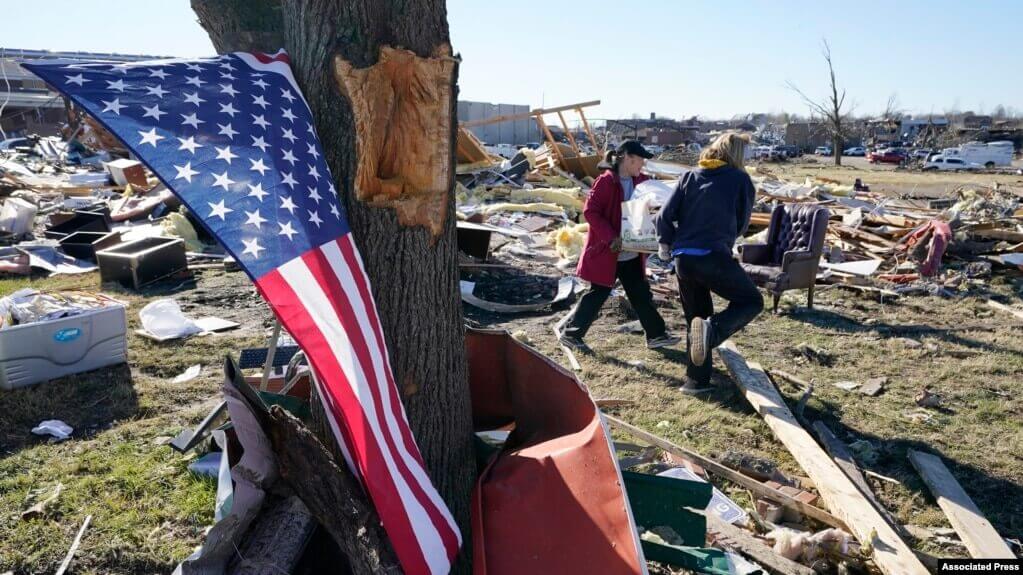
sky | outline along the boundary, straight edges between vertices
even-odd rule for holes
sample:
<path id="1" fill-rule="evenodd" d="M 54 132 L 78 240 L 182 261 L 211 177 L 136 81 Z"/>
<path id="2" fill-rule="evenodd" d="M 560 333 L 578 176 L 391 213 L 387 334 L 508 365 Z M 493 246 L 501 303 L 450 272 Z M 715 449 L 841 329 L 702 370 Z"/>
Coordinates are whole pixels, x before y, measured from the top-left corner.
<path id="1" fill-rule="evenodd" d="M 501 3 L 482 0 L 448 0 L 448 17 L 453 47 L 463 58 L 459 79 L 461 99 L 542 107 L 600 99 L 602 105 L 586 112 L 591 119 L 639 116 L 726 118 L 750 112 L 808 113 L 807 107 L 786 84 L 791 82 L 815 99 L 827 95 L 827 68 L 821 56 L 822 38 L 830 43 L 840 88 L 845 88 L 857 115 L 879 114 L 893 93 L 901 110 L 927 114 L 954 110 L 988 113 L 1000 104 L 1023 113 L 1023 51 L 1017 26 L 1023 18 L 1023 2 L 990 0 L 971 5 L 943 0 L 831 2 L 782 0 L 730 2 L 689 1 L 523 0 Z M 0 47 L 89 51 L 188 57 L 213 54 L 213 47 L 186 0 L 49 0 L 45 5 L 52 18 L 26 8 L 5 11 Z"/>

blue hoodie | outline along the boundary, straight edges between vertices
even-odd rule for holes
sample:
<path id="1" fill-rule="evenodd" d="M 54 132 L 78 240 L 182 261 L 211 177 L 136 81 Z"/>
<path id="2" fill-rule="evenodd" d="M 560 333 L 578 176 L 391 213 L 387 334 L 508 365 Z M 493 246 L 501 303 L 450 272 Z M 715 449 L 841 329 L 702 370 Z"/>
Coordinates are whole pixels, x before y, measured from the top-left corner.
<path id="1" fill-rule="evenodd" d="M 691 253 L 701 250 L 730 254 L 736 239 L 747 230 L 755 198 L 755 188 L 749 176 L 745 171 L 727 165 L 712 169 L 700 168 L 684 173 L 670 199 L 662 208 L 657 220 L 659 243 L 671 246 L 673 254 L 683 249 Z"/>

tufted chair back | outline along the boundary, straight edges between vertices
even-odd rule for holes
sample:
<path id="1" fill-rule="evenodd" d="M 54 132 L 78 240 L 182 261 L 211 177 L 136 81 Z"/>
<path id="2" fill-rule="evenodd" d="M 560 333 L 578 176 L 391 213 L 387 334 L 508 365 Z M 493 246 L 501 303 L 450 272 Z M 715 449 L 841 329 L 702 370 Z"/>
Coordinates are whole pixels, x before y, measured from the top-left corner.
<path id="1" fill-rule="evenodd" d="M 826 230 L 829 213 L 827 209 L 817 205 L 795 204 L 784 204 L 776 207 L 773 212 L 767 242 L 771 249 L 771 264 L 780 265 L 784 254 L 789 251 L 806 250 L 813 252 L 815 256 L 820 255 L 823 245 L 823 240 Z"/>

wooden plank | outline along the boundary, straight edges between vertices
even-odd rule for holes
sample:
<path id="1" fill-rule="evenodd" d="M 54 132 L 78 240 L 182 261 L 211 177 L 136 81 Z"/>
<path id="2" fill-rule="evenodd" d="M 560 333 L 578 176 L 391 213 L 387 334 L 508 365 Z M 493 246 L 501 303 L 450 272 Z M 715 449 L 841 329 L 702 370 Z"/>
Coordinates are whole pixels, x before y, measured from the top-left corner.
<path id="1" fill-rule="evenodd" d="M 756 411 L 760 414 L 779 440 L 783 443 L 817 487 L 824 501 L 835 516 L 844 521 L 858 540 L 864 544 L 870 543 L 874 549 L 874 558 L 881 571 L 888 575 L 926 575 L 928 572 L 905 543 L 853 483 L 798 422 L 759 364 L 748 364 L 731 341 L 726 341 L 717 351 L 734 380 Z"/>
<path id="2" fill-rule="evenodd" d="M 999 302 L 989 299 L 988 298 L 987 303 L 988 306 L 998 310 L 1012 314 L 1015 317 L 1019 319 L 1023 319 L 1023 311 L 1016 310 Z"/>
<path id="3" fill-rule="evenodd" d="M 542 115 L 537 114 L 535 118 L 543 134 L 544 134 L 549 146 L 553 151 L 557 159 L 559 164 L 563 163 L 564 159 L 563 155 L 544 119 Z"/>
<path id="4" fill-rule="evenodd" d="M 832 457 L 842 470 L 853 482 L 881 514 L 890 525 L 903 535 L 901 526 L 889 512 L 882 506 L 873 493 L 871 488 L 864 475 L 860 470 L 846 444 L 837 438 L 829 427 L 823 421 L 815 421 L 812 426 L 825 449 Z"/>
<path id="5" fill-rule="evenodd" d="M 665 439 L 645 431 L 611 415 L 602 412 L 603 417 L 613 426 L 620 429 L 637 438 L 647 442 L 671 454 L 698 464 L 707 471 L 747 488 L 754 493 L 784 506 L 790 508 L 825 524 L 842 529 L 848 529 L 843 521 L 824 510 L 791 497 L 758 481 L 698 453 L 672 443 Z"/>
<path id="6" fill-rule="evenodd" d="M 92 519 L 92 515 L 90 513 L 85 519 L 65 557 L 57 570 L 56 575 L 64 575 L 71 563 L 75 554 L 81 543 L 82 538 Z"/>
<path id="7" fill-rule="evenodd" d="M 549 108 L 534 109 L 528 112 L 513 114 L 495 116 L 484 119 L 460 122 L 459 125 L 466 128 L 523 119 L 533 116 L 574 110 L 582 108 L 595 106 L 601 104 L 600 100 L 584 102 Z"/>
<path id="8" fill-rule="evenodd" d="M 817 575 L 813 569 L 786 558 L 776 553 L 768 544 L 742 529 L 723 521 L 712 513 L 706 513 L 700 510 L 688 509 L 688 511 L 703 515 L 707 521 L 707 530 L 714 535 L 714 545 L 732 550 L 752 559 L 772 575 Z"/>
<path id="9" fill-rule="evenodd" d="M 587 119 L 581 107 L 576 107 L 575 110 L 579 115 L 581 119 L 584 129 L 593 148 L 595 152 L 599 152 L 599 148 L 593 133 L 592 132 Z"/>
<path id="10" fill-rule="evenodd" d="M 1016 557 L 1007 544 L 981 512 L 944 464 L 941 458 L 934 455 L 909 449 L 908 457 L 932 493 L 972 556 L 976 558 L 1007 559 Z"/>
<path id="11" fill-rule="evenodd" d="M 572 133 L 561 111 L 560 110 L 557 114 L 567 137 L 571 146 L 575 152 L 577 156 L 581 156 L 582 154 Z"/>

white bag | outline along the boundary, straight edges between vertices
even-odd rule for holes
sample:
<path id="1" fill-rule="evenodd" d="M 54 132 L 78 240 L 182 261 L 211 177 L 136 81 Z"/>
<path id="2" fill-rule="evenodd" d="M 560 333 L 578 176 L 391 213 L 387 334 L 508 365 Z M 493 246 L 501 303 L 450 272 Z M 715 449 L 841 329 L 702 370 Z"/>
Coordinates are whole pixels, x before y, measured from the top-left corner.
<path id="1" fill-rule="evenodd" d="M 145 331 L 159 338 L 179 338 L 188 336 L 203 331 L 192 319 L 184 314 L 175 300 L 169 299 L 160 299 L 145 306 L 139 313 L 141 322 Z"/>
<path id="2" fill-rule="evenodd" d="M 658 238 L 654 218 L 657 212 L 654 208 L 652 198 L 647 197 L 642 199 L 628 201 L 622 203 L 621 238 L 623 251 L 646 253 L 658 253 Z"/>

